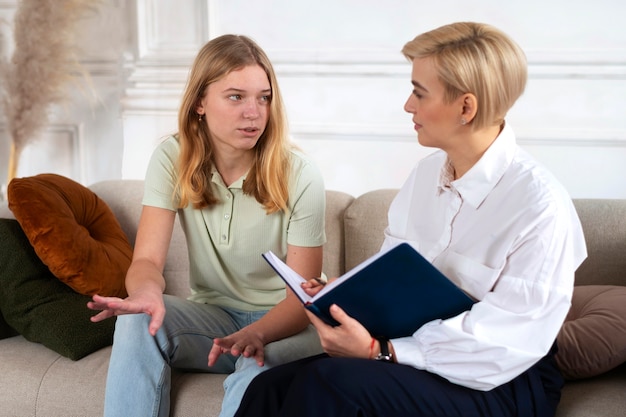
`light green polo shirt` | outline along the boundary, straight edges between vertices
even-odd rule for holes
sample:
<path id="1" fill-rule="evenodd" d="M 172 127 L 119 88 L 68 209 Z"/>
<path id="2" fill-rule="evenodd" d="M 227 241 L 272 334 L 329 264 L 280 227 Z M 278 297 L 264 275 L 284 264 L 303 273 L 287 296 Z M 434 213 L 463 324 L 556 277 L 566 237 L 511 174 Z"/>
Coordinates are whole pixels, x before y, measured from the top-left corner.
<path id="1" fill-rule="evenodd" d="M 185 233 L 190 261 L 190 284 L 192 291 L 191 300 L 249 311 L 265 310 L 271 308 L 285 297 L 285 284 L 260 255 L 270 250 L 284 260 L 287 252 L 287 244 L 306 247 L 322 246 L 326 240 L 324 225 L 325 217 L 325 190 L 321 174 L 315 165 L 299 152 L 291 152 L 291 172 L 289 178 L 289 190 L 288 213 L 278 212 L 267 215 L 263 206 L 252 196 L 243 194 L 242 186 L 245 176 L 227 187 L 218 172 L 213 168 L 211 188 L 221 202 L 212 207 L 199 210 L 190 206 L 177 210 L 177 197 L 173 197 L 176 178 L 175 166 L 180 150 L 177 139 L 169 137 L 157 147 L 151 158 L 146 175 L 143 204 L 178 212 L 180 222 Z"/>

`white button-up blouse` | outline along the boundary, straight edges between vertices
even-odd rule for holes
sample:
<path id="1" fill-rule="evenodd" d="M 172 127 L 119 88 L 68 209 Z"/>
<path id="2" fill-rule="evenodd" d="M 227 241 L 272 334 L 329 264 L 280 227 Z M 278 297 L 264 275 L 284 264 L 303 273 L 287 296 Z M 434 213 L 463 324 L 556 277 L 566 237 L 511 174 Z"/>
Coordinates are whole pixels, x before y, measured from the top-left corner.
<path id="1" fill-rule="evenodd" d="M 549 351 L 570 307 L 575 271 L 587 255 L 582 229 L 570 197 L 558 181 L 542 166 L 516 145 L 513 131 L 507 124 L 498 137 L 478 162 L 461 179 L 453 180 L 451 167 L 445 153 L 439 150 L 419 162 L 390 206 L 383 250 L 402 241 L 407 241 L 442 271 L 445 275 L 478 301 L 471 310 L 446 320 L 435 320 L 423 326 L 411 336 L 392 340 L 398 362 L 435 373 L 457 384 L 480 390 L 488 390 L 511 380 L 529 368 Z"/>

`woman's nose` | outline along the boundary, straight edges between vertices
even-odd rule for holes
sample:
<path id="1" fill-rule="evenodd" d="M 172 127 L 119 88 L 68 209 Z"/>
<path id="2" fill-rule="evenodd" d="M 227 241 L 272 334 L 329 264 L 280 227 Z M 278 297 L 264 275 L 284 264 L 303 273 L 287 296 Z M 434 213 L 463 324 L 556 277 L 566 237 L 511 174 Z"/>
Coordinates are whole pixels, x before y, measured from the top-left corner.
<path id="1" fill-rule="evenodd" d="M 259 115 L 259 106 L 255 99 L 253 99 L 246 102 L 243 115 L 245 119 L 253 119 L 258 117 Z"/>
<path id="2" fill-rule="evenodd" d="M 415 111 L 415 109 L 413 103 L 413 94 L 411 94 L 406 101 L 404 105 L 404 110 L 409 113 L 414 113 Z"/>

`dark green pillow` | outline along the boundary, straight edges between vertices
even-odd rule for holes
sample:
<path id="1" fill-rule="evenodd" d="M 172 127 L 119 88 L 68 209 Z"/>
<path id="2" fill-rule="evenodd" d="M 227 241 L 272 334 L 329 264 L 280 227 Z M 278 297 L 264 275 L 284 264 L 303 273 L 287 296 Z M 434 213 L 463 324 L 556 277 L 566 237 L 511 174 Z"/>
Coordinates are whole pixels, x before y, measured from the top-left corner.
<path id="1" fill-rule="evenodd" d="M 20 334 L 13 329 L 13 328 L 8 325 L 4 319 L 0 311 L 0 340 L 6 338 L 12 337 L 17 335 Z"/>
<path id="2" fill-rule="evenodd" d="M 87 308 L 86 303 L 91 297 L 77 293 L 54 276 L 43 262 L 39 259 L 17 221 L 12 219 L 0 219 L 0 310 L 7 324 L 25 337 L 29 341 L 40 343 L 62 355 L 73 360 L 77 360 L 95 351 L 112 343 L 115 320 L 108 320 L 98 323 L 92 323 L 89 318 L 95 313 Z"/>

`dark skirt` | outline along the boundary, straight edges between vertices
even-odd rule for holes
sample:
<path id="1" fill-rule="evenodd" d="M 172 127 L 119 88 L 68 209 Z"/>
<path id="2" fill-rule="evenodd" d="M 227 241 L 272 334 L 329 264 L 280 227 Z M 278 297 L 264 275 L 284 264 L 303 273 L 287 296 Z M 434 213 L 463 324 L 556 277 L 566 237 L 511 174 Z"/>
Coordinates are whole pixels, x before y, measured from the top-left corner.
<path id="1" fill-rule="evenodd" d="M 275 416 L 294 417 L 486 417 L 554 417 L 563 385 L 563 379 L 554 359 L 556 345 L 549 354 L 528 370 L 511 381 L 488 391 L 480 391 L 454 384 L 434 374 L 408 366 L 354 358 L 332 358 L 324 354 L 304 359 L 276 367 L 257 376 L 248 387 L 236 417 L 271 417 Z"/>

